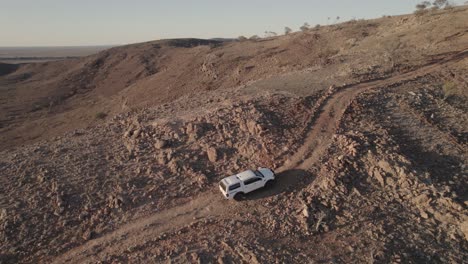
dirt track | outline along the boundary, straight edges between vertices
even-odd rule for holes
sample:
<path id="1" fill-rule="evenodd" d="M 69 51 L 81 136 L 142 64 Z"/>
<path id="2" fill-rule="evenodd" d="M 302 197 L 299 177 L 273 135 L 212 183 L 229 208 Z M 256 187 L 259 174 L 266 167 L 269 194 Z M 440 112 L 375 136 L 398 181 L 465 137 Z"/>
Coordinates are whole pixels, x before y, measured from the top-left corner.
<path id="1" fill-rule="evenodd" d="M 125 225 L 114 231 L 69 251 L 55 259 L 53 263 L 61 263 L 65 262 L 80 263 L 87 261 L 96 261 L 109 254 L 122 252 L 131 245 L 142 245 L 168 231 L 174 231 L 198 221 L 205 221 L 206 219 L 219 217 L 228 219 L 234 217 L 234 212 L 243 211 L 245 207 L 221 199 L 217 191 L 217 187 L 212 187 L 212 189 L 200 195 L 190 202 L 166 211 L 158 212 Z M 287 188 L 299 180 L 301 171 L 296 169 L 306 170 L 316 163 L 329 145 L 343 116 L 349 105 L 358 94 L 372 89 L 390 86 L 412 80 L 437 70 L 445 65 L 465 59 L 468 54 L 466 50 L 445 59 L 428 65 L 413 71 L 383 79 L 334 89 L 317 105 L 318 115 L 311 117 L 310 130 L 303 142 L 302 146 L 298 148 L 294 155 L 290 157 L 288 162 L 278 169 L 278 183 L 274 189 L 267 192 L 271 194 Z M 250 205 L 254 205 L 253 200 Z"/>

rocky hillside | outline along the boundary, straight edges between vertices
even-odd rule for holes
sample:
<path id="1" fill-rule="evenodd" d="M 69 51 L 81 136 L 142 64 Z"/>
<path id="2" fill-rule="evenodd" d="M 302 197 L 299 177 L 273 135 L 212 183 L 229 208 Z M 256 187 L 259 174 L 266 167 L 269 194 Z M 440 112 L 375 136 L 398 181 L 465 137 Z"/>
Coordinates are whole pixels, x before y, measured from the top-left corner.
<path id="1" fill-rule="evenodd" d="M 466 47 L 466 7 L 446 11 L 435 11 L 422 16 L 399 16 L 370 20 L 356 20 L 334 25 L 315 28 L 308 31 L 255 41 L 229 42 L 187 39 L 157 41 L 113 48 L 89 57 L 63 61 L 23 65 L 14 72 L 0 78 L 0 110 L 1 131 L 0 146 L 7 147 L 57 136 L 74 129 L 81 128 L 100 122 L 96 116 L 108 116 L 134 109 L 168 103 L 182 96 L 199 92 L 243 86 L 264 79 L 266 83 L 261 89 L 276 89 L 306 95 L 311 84 L 323 89 L 331 85 L 338 85 L 371 79 L 414 68 L 452 52 L 459 51 Z"/>
<path id="2" fill-rule="evenodd" d="M 21 66 L 17 69 L 0 66 L 1 133 L 0 170 L 0 263 L 89 263 L 194 262 L 243 263 L 322 262 L 353 263 L 461 263 L 468 258 L 467 143 L 468 35 L 466 30 L 468 7 L 427 12 L 429 13 L 349 22 L 257 41 L 226 42 L 190 39 L 157 41 L 114 48 L 86 58 Z M 273 188 L 254 192 L 238 203 L 224 200 L 218 190 L 218 180 L 240 171 L 260 166 L 272 167 L 278 174 Z"/>

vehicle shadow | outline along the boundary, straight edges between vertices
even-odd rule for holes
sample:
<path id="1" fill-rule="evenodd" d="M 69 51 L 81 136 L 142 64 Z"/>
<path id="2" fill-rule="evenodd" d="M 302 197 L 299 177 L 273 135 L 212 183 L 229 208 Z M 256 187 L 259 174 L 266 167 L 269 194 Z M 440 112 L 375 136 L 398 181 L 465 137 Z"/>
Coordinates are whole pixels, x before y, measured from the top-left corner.
<path id="1" fill-rule="evenodd" d="M 287 193 L 293 191 L 301 189 L 309 185 L 315 178 L 311 172 L 299 169 L 291 169 L 276 174 L 276 179 L 274 183 L 271 187 L 263 188 L 260 189 L 245 195 L 244 200 L 256 200 L 278 195 L 283 193 Z"/>

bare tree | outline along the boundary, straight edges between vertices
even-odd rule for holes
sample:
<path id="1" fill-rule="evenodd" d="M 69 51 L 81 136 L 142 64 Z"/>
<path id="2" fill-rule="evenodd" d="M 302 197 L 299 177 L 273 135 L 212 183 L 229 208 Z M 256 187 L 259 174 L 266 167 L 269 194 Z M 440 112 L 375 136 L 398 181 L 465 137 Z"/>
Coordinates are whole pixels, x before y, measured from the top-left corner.
<path id="1" fill-rule="evenodd" d="M 416 5 L 416 7 L 417 11 L 421 11 L 424 10 L 432 4 L 428 1 L 424 1 Z"/>
<path id="2" fill-rule="evenodd" d="M 443 6 L 447 6 L 449 4 L 447 0 L 435 0 L 432 4 L 435 8 L 439 9 L 445 7 Z"/>
<path id="3" fill-rule="evenodd" d="M 292 31 L 292 29 L 288 27 L 285 27 L 284 30 L 284 34 L 287 35 L 291 33 Z"/>
<path id="4" fill-rule="evenodd" d="M 427 13 L 428 9 L 427 8 L 432 4 L 428 1 L 424 1 L 416 5 L 416 9 L 414 13 L 414 14 L 418 15 L 422 15 L 426 13 Z"/>
<path id="5" fill-rule="evenodd" d="M 444 8 L 445 9 L 452 9 L 456 4 L 456 3 L 448 1 Z"/>

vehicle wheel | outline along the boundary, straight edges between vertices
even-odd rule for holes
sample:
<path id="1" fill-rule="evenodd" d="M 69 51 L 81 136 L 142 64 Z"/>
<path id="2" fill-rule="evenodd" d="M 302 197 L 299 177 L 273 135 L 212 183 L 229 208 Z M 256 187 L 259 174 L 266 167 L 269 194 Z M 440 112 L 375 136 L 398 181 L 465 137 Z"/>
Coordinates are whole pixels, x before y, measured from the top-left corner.
<path id="1" fill-rule="evenodd" d="M 241 192 L 237 193 L 234 195 L 234 200 L 237 201 L 241 201 L 245 199 L 245 194 Z"/>
<path id="2" fill-rule="evenodd" d="M 271 188 L 273 187 L 275 182 L 273 181 L 275 180 L 270 180 L 266 182 L 265 187 L 266 188 L 270 189 Z"/>

